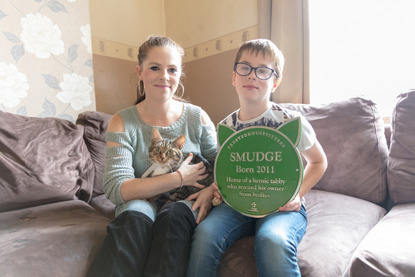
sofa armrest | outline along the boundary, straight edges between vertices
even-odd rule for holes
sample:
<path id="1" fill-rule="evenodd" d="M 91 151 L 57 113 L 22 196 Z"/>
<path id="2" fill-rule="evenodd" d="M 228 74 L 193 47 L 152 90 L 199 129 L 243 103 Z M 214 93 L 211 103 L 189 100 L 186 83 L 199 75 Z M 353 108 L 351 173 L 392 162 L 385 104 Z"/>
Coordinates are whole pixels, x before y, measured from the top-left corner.
<path id="1" fill-rule="evenodd" d="M 104 194 L 100 195 L 99 195 L 92 198 L 89 204 L 98 211 L 102 214 L 109 218 L 113 219 L 115 216 L 115 206 L 109 199 L 108 200 Z"/>

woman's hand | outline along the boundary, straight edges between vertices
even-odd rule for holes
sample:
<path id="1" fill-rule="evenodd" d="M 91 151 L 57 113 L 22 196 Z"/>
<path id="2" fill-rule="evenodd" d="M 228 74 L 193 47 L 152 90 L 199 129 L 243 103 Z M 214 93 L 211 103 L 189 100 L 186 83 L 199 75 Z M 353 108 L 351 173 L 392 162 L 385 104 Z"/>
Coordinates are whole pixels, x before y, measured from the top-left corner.
<path id="1" fill-rule="evenodd" d="M 199 209 L 198 215 L 196 221 L 197 225 L 198 224 L 204 220 L 212 208 L 212 200 L 214 197 L 214 193 L 215 189 L 213 185 L 213 184 L 210 186 L 205 188 L 200 191 L 189 196 L 186 200 L 195 200 L 195 202 L 192 207 L 192 210 L 195 211 Z"/>
<path id="2" fill-rule="evenodd" d="M 301 208 L 301 200 L 299 194 L 297 194 L 297 195 L 293 200 L 289 202 L 285 205 L 282 207 L 280 207 L 278 211 L 295 211 L 299 212 Z"/>
<path id="3" fill-rule="evenodd" d="M 197 182 L 197 181 L 202 180 L 208 176 L 208 174 L 204 174 L 206 170 L 205 166 L 204 166 L 203 162 L 201 162 L 197 164 L 193 164 L 191 165 L 190 163 L 193 157 L 193 153 L 190 153 L 188 157 L 184 160 L 182 164 L 177 171 L 178 171 L 181 176 L 182 180 L 182 185 L 185 186 L 193 186 L 202 189 L 206 187 L 202 185 L 198 183 Z"/>

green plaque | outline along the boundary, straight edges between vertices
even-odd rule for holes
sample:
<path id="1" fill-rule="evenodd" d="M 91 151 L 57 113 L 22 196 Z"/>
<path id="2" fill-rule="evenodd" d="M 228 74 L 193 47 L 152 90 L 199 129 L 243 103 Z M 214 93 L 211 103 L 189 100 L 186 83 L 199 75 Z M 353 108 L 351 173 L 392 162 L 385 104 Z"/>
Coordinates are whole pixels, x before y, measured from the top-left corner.
<path id="1" fill-rule="evenodd" d="M 303 175 L 303 166 L 301 157 L 296 147 L 298 144 L 301 133 L 301 118 L 296 118 L 276 129 L 265 127 L 248 127 L 238 132 L 223 124 L 218 124 L 218 139 L 220 150 L 216 159 L 214 173 L 219 190 L 225 202 L 236 210 L 248 216 L 255 217 L 262 217 L 274 212 L 296 197 L 301 186 Z"/>

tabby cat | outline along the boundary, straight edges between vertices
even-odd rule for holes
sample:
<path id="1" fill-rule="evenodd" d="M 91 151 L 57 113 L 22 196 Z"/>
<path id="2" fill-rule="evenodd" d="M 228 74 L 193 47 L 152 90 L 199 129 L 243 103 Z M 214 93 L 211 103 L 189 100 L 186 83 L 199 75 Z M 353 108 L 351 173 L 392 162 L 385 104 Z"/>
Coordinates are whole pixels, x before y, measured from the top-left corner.
<path id="1" fill-rule="evenodd" d="M 142 175 L 142 178 L 151 177 L 173 172 L 179 168 L 184 159 L 188 156 L 181 152 L 185 142 L 185 135 L 180 136 L 174 140 L 163 139 L 157 129 L 153 129 L 152 134 L 152 142 L 149 148 L 149 158 L 152 164 L 148 170 Z M 150 201 L 154 201 L 159 198 L 163 198 L 167 201 L 164 205 L 173 202 L 186 199 L 186 198 L 191 195 L 201 190 L 193 186 L 185 186 L 161 195 L 147 199 Z M 204 179 L 197 182 L 207 187 L 213 183 L 213 167 L 205 158 L 199 155 L 194 155 L 191 163 L 195 164 L 203 161 L 206 168 L 206 173 L 209 175 Z"/>

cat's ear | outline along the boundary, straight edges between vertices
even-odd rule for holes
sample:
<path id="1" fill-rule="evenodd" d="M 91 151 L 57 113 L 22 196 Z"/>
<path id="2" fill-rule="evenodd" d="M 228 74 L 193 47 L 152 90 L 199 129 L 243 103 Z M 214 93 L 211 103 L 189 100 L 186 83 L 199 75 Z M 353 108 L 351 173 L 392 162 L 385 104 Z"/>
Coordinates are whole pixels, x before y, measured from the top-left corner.
<path id="1" fill-rule="evenodd" d="M 159 132 L 156 128 L 153 128 L 152 135 L 152 141 L 153 143 L 158 141 L 162 140 L 162 138 Z"/>
<path id="2" fill-rule="evenodd" d="M 185 135 L 181 135 L 181 136 L 177 138 L 174 142 L 176 146 L 180 149 L 182 149 L 184 145 L 185 141 Z"/>

